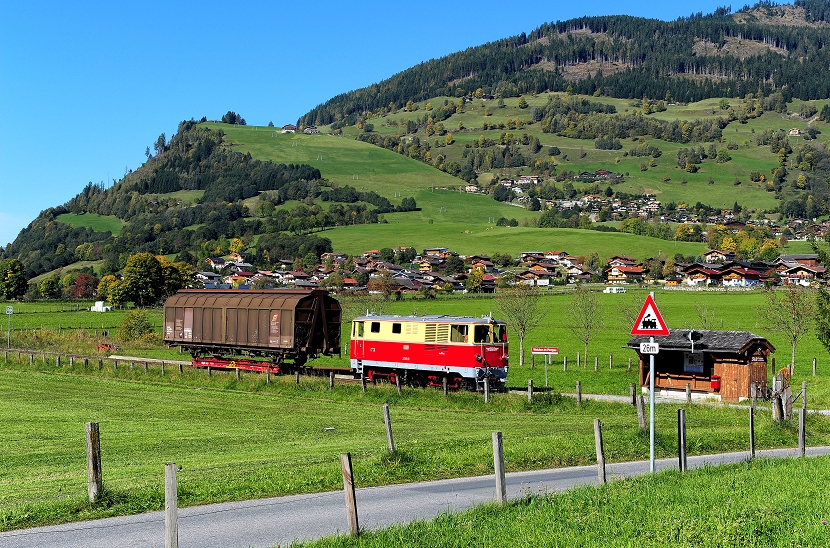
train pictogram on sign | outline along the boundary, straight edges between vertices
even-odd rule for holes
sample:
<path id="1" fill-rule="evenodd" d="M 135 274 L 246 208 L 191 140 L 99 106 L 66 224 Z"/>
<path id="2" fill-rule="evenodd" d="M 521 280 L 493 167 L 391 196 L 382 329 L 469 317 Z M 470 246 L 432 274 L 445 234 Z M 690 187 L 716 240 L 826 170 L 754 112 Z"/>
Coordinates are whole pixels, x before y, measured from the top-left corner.
<path id="1" fill-rule="evenodd" d="M 638 336 L 669 336 L 669 330 L 658 309 L 652 296 L 650 294 L 644 304 L 631 331 L 631 335 Z"/>

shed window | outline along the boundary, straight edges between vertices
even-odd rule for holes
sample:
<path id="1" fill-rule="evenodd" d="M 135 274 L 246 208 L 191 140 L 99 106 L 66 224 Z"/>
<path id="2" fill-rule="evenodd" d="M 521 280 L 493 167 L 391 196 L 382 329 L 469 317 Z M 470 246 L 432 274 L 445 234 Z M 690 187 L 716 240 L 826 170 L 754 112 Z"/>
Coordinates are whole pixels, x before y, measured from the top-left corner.
<path id="1" fill-rule="evenodd" d="M 399 334 L 402 332 L 402 328 L 401 323 L 393 323 L 392 326 L 392 333 L 395 334 Z"/>
<path id="2" fill-rule="evenodd" d="M 375 333 L 380 333 L 380 322 L 371 322 L 370 327 L 370 332 Z"/>

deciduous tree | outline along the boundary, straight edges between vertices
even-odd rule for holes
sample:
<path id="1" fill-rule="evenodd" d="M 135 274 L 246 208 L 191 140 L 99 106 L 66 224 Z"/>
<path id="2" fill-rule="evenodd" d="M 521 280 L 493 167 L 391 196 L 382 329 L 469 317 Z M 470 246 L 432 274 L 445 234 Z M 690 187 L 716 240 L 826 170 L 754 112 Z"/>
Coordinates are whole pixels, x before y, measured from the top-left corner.
<path id="1" fill-rule="evenodd" d="M 569 311 L 570 319 L 570 329 L 584 345 L 584 363 L 587 367 L 589 346 L 590 341 L 595 334 L 596 329 L 601 328 L 602 320 L 599 312 L 599 301 L 595 293 L 591 292 L 583 286 L 579 284 L 573 295 L 573 301 Z"/>
<path id="2" fill-rule="evenodd" d="M 546 311 L 542 306 L 542 296 L 538 287 L 524 284 L 520 284 L 510 288 L 501 290 L 496 295 L 496 306 L 511 330 L 519 336 L 519 366 L 524 365 L 524 340 L 528 332 L 539 324 L 545 317 Z"/>
<path id="3" fill-rule="evenodd" d="M 796 285 L 788 285 L 778 289 L 770 289 L 765 292 L 765 305 L 761 306 L 758 311 L 760 316 L 768 328 L 783 335 L 791 345 L 791 361 L 790 366 L 791 374 L 794 370 L 795 364 L 797 343 L 807 334 L 816 318 L 816 298 L 815 291 L 807 287 Z"/>
<path id="4" fill-rule="evenodd" d="M 163 269 L 156 257 L 149 253 L 144 252 L 129 256 L 124 269 L 124 277 L 123 281 L 126 299 L 133 302 L 140 307 L 153 305 L 163 296 L 165 283 Z"/>

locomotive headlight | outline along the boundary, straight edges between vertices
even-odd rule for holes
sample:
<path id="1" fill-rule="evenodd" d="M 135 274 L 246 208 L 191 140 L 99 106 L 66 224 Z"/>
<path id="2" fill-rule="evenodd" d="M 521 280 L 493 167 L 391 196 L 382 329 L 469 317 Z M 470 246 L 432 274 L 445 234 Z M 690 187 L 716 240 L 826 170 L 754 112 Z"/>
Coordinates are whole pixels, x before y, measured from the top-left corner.
<path id="1" fill-rule="evenodd" d="M 476 361 L 481 362 L 482 360 L 482 354 L 481 356 L 480 354 L 475 356 Z"/>

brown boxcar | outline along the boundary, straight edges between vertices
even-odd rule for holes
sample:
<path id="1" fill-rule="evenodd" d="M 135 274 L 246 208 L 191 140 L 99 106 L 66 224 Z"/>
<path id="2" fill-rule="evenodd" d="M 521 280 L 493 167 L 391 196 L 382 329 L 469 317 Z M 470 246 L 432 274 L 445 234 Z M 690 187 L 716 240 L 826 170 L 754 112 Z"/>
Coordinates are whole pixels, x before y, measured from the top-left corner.
<path id="1" fill-rule="evenodd" d="M 171 345 L 181 346 L 195 357 L 206 355 L 215 356 L 251 355 L 268 357 L 276 363 L 282 363 L 284 358 L 292 359 L 297 366 L 316 356 L 340 354 L 341 309 L 338 301 L 322 290 L 181 290 L 166 301 L 164 308 L 164 341 Z"/>

